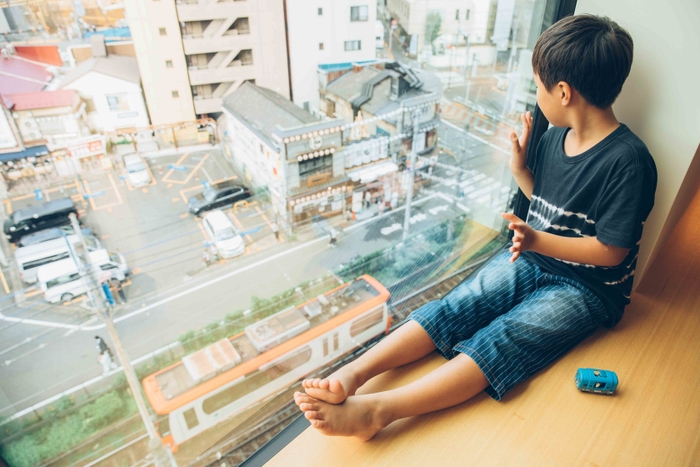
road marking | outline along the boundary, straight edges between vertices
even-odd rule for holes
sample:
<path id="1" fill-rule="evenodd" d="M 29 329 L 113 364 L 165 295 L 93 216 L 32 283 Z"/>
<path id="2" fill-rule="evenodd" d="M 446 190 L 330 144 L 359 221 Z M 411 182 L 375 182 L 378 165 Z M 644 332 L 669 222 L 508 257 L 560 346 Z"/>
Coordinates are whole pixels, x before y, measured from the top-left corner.
<path id="1" fill-rule="evenodd" d="M 25 298 L 27 298 L 38 295 L 42 293 L 41 290 L 37 290 L 27 293 L 25 293 Z"/>
<path id="2" fill-rule="evenodd" d="M 142 192 L 144 193 L 148 193 L 148 188 L 144 187 L 143 189 L 142 187 Z"/>
<path id="3" fill-rule="evenodd" d="M 105 234 L 100 237 L 102 240 L 106 239 L 110 237 L 110 234 Z"/>
<path id="4" fill-rule="evenodd" d="M 174 169 L 170 168 L 166 175 L 161 178 L 161 182 L 169 182 L 168 187 L 169 188 L 172 186 L 171 181 L 166 179 L 172 174 L 172 173 Z M 176 166 L 177 166 L 181 164 L 181 163 L 189 154 L 190 153 L 186 153 L 174 164 L 171 165 Z"/>
<path id="5" fill-rule="evenodd" d="M 456 130 L 461 132 L 468 136 L 501 152 L 510 156 L 510 152 L 503 148 L 493 144 L 479 137 L 474 135 L 470 132 L 468 132 L 461 128 L 453 124 L 446 120 L 441 120 L 444 124 L 451 127 Z"/>
<path id="6" fill-rule="evenodd" d="M 448 208 L 448 206 L 446 205 L 442 205 L 431 209 L 429 211 L 432 215 L 436 215 L 440 212 L 442 211 L 446 211 Z"/>
<path id="7" fill-rule="evenodd" d="M 382 228 L 380 231 L 382 235 L 388 235 L 396 231 L 401 230 L 402 230 L 402 226 L 398 223 L 394 223 L 389 227 Z"/>
<path id="8" fill-rule="evenodd" d="M 141 272 L 141 268 L 139 267 L 135 268 L 133 268 L 131 272 L 133 276 L 134 275 L 139 274 Z"/>
<path id="9" fill-rule="evenodd" d="M 172 202 L 179 202 L 180 200 L 180 198 L 174 198 L 173 197 Z"/>
<path id="10" fill-rule="evenodd" d="M 189 213 L 184 213 L 180 215 L 180 218 L 185 218 L 189 216 Z"/>
<path id="11" fill-rule="evenodd" d="M 374 221 L 378 219 L 392 214 L 405 209 L 405 203 L 404 205 L 393 210 L 385 212 L 382 216 L 374 216 L 350 226 L 343 229 L 343 232 L 348 232 L 353 230 L 370 222 Z M 435 197 L 440 195 L 438 193 L 434 193 L 425 197 L 412 202 L 412 206 L 415 206 Z"/>

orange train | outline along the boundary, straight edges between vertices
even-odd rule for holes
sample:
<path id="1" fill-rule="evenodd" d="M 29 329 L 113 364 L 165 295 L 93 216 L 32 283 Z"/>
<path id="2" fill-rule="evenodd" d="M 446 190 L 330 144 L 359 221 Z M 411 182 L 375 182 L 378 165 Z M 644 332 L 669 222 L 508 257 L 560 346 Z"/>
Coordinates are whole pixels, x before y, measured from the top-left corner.
<path id="1" fill-rule="evenodd" d="M 327 365 L 339 357 L 354 350 L 363 343 L 389 329 L 391 321 L 387 305 L 390 295 L 388 290 L 373 277 L 365 275 L 295 307 L 290 307 L 245 328 L 244 332 L 233 337 L 224 339 L 185 357 L 179 362 L 144 378 L 143 385 L 148 401 L 155 412 L 163 417 L 158 424 L 164 444 L 176 452 L 178 445 L 211 427 L 248 409 L 287 388 L 302 378 Z"/>

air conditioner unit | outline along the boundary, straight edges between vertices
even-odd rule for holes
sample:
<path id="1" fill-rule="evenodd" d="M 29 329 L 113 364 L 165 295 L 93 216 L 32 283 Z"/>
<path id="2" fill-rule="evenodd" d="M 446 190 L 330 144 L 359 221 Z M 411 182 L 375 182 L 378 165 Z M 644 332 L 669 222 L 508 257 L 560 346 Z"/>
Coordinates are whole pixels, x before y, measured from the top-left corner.
<path id="1" fill-rule="evenodd" d="M 29 139 L 29 141 L 36 141 L 42 139 L 42 135 L 41 132 L 37 131 L 31 131 L 28 133 Z"/>

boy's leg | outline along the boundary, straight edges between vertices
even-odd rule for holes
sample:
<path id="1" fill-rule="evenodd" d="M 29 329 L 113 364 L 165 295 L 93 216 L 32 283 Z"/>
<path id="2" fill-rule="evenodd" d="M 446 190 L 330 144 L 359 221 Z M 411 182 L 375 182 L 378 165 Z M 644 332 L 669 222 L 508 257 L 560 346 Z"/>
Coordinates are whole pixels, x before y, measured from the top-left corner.
<path id="1" fill-rule="evenodd" d="M 451 349 L 458 343 L 467 338 L 521 301 L 535 289 L 535 280 L 538 269 L 526 261 L 509 263 L 510 253 L 505 251 L 486 266 L 474 277 L 464 281 L 442 299 L 428 303 L 410 315 L 407 322 L 355 361 L 350 363 L 325 379 L 305 379 L 302 384 L 307 394 L 322 401 L 339 404 L 371 378 L 387 370 L 416 361 L 436 349 L 449 360 L 458 354 Z"/>
<path id="2" fill-rule="evenodd" d="M 602 302 L 589 290 L 573 281 L 543 273 L 538 282 L 538 289 L 510 311 L 475 333 L 473 337 L 455 345 L 457 356 L 439 368 L 405 387 L 379 393 L 349 397 L 342 405 L 332 405 L 299 393 L 295 394 L 295 400 L 315 428 L 328 435 L 355 436 L 361 439 L 369 439 L 380 429 L 397 419 L 426 413 L 459 404 L 484 389 L 498 401 L 509 389 L 551 363 L 594 332 L 605 318 L 606 313 Z"/>
<path id="3" fill-rule="evenodd" d="M 313 398 L 303 393 L 295 393 L 295 400 L 311 424 L 322 433 L 331 436 L 353 436 L 366 441 L 374 436 L 378 431 L 398 419 L 428 413 L 456 405 L 465 401 L 484 390 L 489 384 L 478 365 L 468 356 L 461 354 L 432 372 L 405 386 L 391 390 L 372 394 L 350 396 L 341 404 L 330 404 Z"/>
<path id="4" fill-rule="evenodd" d="M 409 320 L 369 350 L 359 358 L 341 368 L 326 379 L 312 379 L 304 380 L 302 384 L 307 394 L 324 401 L 335 404 L 341 403 L 347 396 L 355 394 L 356 390 L 372 377 L 391 369 L 420 359 L 436 349 L 435 345 L 426 331 L 418 323 Z"/>

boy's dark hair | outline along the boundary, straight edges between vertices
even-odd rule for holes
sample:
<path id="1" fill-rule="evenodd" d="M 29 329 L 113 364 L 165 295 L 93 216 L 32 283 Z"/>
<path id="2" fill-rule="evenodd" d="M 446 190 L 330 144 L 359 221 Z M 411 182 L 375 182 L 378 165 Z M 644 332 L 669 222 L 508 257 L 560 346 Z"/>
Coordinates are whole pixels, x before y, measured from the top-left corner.
<path id="1" fill-rule="evenodd" d="M 532 68 L 548 91 L 557 83 L 563 80 L 577 91 L 588 103 L 602 109 L 608 108 L 617 98 L 630 71 L 633 55 L 633 42 L 629 33 L 609 18 L 585 14 L 566 17 L 549 27 L 539 38 L 534 48 L 532 58 Z"/>

